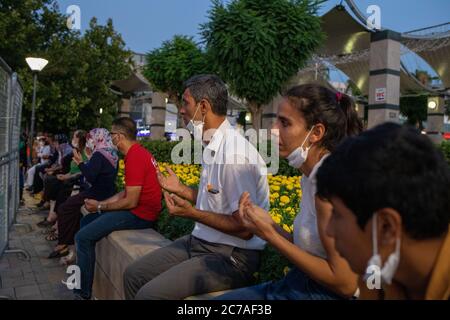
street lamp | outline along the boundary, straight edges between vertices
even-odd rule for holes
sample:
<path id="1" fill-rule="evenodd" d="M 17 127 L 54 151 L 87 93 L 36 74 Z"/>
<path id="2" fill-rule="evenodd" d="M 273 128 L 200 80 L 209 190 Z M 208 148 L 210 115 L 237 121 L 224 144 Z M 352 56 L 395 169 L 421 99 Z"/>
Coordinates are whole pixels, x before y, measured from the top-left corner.
<path id="1" fill-rule="evenodd" d="M 30 144 L 29 149 L 30 147 L 30 154 L 28 160 L 28 164 L 31 165 L 31 156 L 33 144 L 34 129 L 35 119 L 35 108 L 37 77 L 38 72 L 42 71 L 44 68 L 48 63 L 48 61 L 44 59 L 40 58 L 27 57 L 26 61 L 33 73 L 33 91 L 32 110 L 30 136 L 29 142 Z"/>
<path id="2" fill-rule="evenodd" d="M 432 110 L 436 109 L 437 105 L 436 101 L 432 100 L 431 99 L 428 103 L 428 108 Z"/>

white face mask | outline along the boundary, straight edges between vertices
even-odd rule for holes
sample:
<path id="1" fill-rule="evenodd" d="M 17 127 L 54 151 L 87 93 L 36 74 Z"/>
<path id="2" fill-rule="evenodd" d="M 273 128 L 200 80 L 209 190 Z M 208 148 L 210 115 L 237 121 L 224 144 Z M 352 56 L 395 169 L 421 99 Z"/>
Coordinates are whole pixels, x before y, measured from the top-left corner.
<path id="1" fill-rule="evenodd" d="M 94 142 L 94 140 L 92 139 L 88 139 L 86 143 L 86 147 L 93 151 L 95 147 Z"/>
<path id="2" fill-rule="evenodd" d="M 193 117 L 186 126 L 187 129 L 194 135 L 194 139 L 200 141 L 204 140 L 203 139 L 203 134 L 204 120 L 205 116 L 203 116 L 203 120 L 201 121 L 196 121 L 194 120 L 197 113 L 200 107 L 200 105 L 198 105 Z"/>
<path id="3" fill-rule="evenodd" d="M 300 147 L 296 148 L 287 158 L 288 162 L 289 160 L 289 165 L 297 169 L 299 169 L 306 160 L 308 155 L 309 149 L 310 151 L 311 146 L 307 147 L 304 149 L 303 147 L 305 143 L 314 129 L 314 126 L 313 126 L 304 140 Z"/>
<path id="4" fill-rule="evenodd" d="M 387 284 L 391 284 L 394 276 L 397 270 L 400 260 L 400 245 L 401 241 L 399 237 L 396 241 L 396 246 L 395 250 L 387 259 L 382 267 L 382 261 L 380 255 L 378 254 L 377 231 L 377 215 L 375 212 L 373 219 L 372 230 L 372 234 L 373 256 L 369 260 L 367 266 L 368 268 L 373 265 L 377 266 L 380 270 L 381 274 L 381 280 Z"/>

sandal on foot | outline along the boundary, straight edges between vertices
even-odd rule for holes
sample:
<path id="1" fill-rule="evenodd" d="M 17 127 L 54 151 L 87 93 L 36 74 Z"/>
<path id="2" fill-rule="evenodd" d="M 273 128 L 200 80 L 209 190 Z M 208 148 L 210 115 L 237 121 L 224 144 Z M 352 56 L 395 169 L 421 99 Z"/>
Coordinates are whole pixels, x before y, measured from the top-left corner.
<path id="1" fill-rule="evenodd" d="M 72 250 L 68 250 L 70 251 L 68 255 L 60 259 L 60 264 L 66 266 L 68 266 L 74 264 L 76 261 L 76 255 L 74 251 Z"/>
<path id="2" fill-rule="evenodd" d="M 56 232 L 52 232 L 50 233 L 44 238 L 48 241 L 54 241 L 58 240 L 58 234 Z"/>
<path id="3" fill-rule="evenodd" d="M 46 229 L 42 231 L 43 236 L 44 235 L 48 235 L 52 233 L 55 233 L 55 230 L 51 227 L 47 227 Z"/>
<path id="4" fill-rule="evenodd" d="M 37 226 L 43 228 L 51 226 L 56 222 L 50 222 L 46 219 L 48 218 L 44 218 L 44 220 L 38 223 L 37 222 Z"/>
<path id="5" fill-rule="evenodd" d="M 61 250 L 57 251 L 53 251 L 48 257 L 48 259 L 54 259 L 63 257 L 68 255 L 70 250 L 68 249 L 70 248 L 66 247 Z"/>

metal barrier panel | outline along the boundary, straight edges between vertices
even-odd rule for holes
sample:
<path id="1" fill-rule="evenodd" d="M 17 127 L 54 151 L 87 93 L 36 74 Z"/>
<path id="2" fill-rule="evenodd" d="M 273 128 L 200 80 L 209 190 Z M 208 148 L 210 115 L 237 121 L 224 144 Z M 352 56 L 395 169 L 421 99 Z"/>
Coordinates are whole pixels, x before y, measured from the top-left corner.
<path id="1" fill-rule="evenodd" d="M 15 222 L 15 218 L 19 205 L 19 160 L 20 126 L 22 102 L 22 90 L 17 80 L 17 76 L 14 72 L 11 79 L 11 96 L 9 107 L 10 122 L 9 131 L 10 144 L 9 148 L 10 154 L 9 180 L 8 178 L 9 186 L 9 197 L 8 201 L 9 217 L 9 223 L 10 225 Z"/>
<path id="2" fill-rule="evenodd" d="M 7 208 L 8 196 L 8 184 L 7 175 L 9 159 L 8 150 L 9 146 L 7 134 L 9 121 L 8 116 L 9 94 L 10 78 L 10 74 L 3 64 L 0 67 L 0 256 L 8 245 L 8 220 L 9 220 Z"/>
<path id="3" fill-rule="evenodd" d="M 8 224 L 7 203 L 7 185 L 6 174 L 7 166 L 6 161 L 4 164 L 0 164 L 0 256 L 7 247 L 8 243 Z"/>
<path id="4" fill-rule="evenodd" d="M 12 72 L 5 62 L 0 57 L 0 257 L 8 245 L 8 239 L 9 227 L 14 223 L 19 204 L 19 151 L 20 129 L 22 106 L 23 92 L 16 74 Z"/>

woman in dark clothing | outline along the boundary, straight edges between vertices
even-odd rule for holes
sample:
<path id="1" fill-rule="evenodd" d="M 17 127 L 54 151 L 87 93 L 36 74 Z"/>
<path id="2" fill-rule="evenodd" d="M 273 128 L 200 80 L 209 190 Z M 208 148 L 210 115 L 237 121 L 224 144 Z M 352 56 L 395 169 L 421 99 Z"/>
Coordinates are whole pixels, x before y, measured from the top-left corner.
<path id="1" fill-rule="evenodd" d="M 102 201 L 110 197 L 115 194 L 115 184 L 117 172 L 118 155 L 112 144 L 110 133 L 105 129 L 101 128 L 91 130 L 88 135 L 87 146 L 94 151 L 88 162 L 83 162 L 82 155 L 75 149 L 73 159 L 78 166 L 84 178 L 90 186 L 87 190 L 69 198 L 57 208 L 56 212 L 58 217 L 58 229 L 59 233 L 58 240 L 58 244 L 54 251 L 50 254 L 49 258 L 57 258 L 70 254 L 70 261 L 74 260 L 73 248 L 74 242 L 74 237 L 80 226 L 81 213 L 80 210 L 83 205 L 86 198 Z"/>

